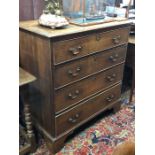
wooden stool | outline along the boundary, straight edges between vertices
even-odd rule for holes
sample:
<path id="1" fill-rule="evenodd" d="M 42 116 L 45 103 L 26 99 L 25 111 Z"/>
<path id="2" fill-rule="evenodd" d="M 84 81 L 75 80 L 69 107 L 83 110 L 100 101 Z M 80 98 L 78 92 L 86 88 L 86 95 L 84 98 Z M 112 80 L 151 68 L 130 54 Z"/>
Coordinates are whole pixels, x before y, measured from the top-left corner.
<path id="1" fill-rule="evenodd" d="M 20 132 L 27 142 L 21 149 L 20 147 L 19 154 L 22 155 L 23 155 L 30 152 L 34 152 L 36 150 L 36 146 L 35 135 L 34 136 L 32 121 L 31 116 L 30 107 L 28 99 L 29 99 L 28 88 L 28 84 L 36 80 L 36 78 L 32 75 L 27 72 L 21 68 L 19 70 L 19 79 L 20 95 L 23 102 L 23 110 L 22 114 L 24 118 L 25 126 L 26 126 L 25 128 L 20 125 L 19 124 L 20 130 Z"/>

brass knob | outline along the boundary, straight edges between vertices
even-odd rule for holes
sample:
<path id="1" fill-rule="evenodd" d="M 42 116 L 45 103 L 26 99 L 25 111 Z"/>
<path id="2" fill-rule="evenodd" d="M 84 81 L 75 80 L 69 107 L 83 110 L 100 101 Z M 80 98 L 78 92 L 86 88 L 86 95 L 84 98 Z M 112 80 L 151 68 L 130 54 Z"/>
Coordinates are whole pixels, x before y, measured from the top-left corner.
<path id="1" fill-rule="evenodd" d="M 110 56 L 109 59 L 110 61 L 115 62 L 118 60 L 116 59 L 120 56 L 117 54 L 113 55 L 115 56 Z"/>
<path id="2" fill-rule="evenodd" d="M 75 114 L 74 116 L 69 118 L 68 121 L 71 123 L 76 123 L 78 119 L 80 116 L 79 114 Z"/>
<path id="3" fill-rule="evenodd" d="M 77 98 L 80 92 L 79 90 L 75 90 L 74 94 L 70 93 L 68 95 L 69 98 L 73 100 L 73 99 Z"/>
<path id="4" fill-rule="evenodd" d="M 116 74 L 113 74 L 110 76 L 105 77 L 107 78 L 107 80 L 111 82 L 115 80 L 116 76 Z"/>
<path id="5" fill-rule="evenodd" d="M 79 114 L 76 114 L 75 117 L 78 118 L 79 118 Z"/>
<path id="6" fill-rule="evenodd" d="M 119 35 L 117 36 L 112 38 L 114 44 L 119 44 L 120 42 L 121 36 Z"/>
<path id="7" fill-rule="evenodd" d="M 79 46 L 72 48 L 69 49 L 69 52 L 73 53 L 71 54 L 75 56 L 79 54 L 82 49 L 82 46 L 79 45 Z"/>
<path id="8" fill-rule="evenodd" d="M 76 123 L 77 120 L 72 118 L 69 118 L 68 121 L 72 123 Z"/>
<path id="9" fill-rule="evenodd" d="M 77 67 L 75 72 L 71 71 L 73 70 L 68 70 L 68 74 L 72 76 L 73 77 L 74 77 L 78 76 L 80 71 L 81 71 L 81 67 L 79 67 L 81 66 Z"/>
<path id="10" fill-rule="evenodd" d="M 110 96 L 105 99 L 109 102 L 111 102 L 114 98 L 115 97 L 114 94 L 111 94 Z"/>

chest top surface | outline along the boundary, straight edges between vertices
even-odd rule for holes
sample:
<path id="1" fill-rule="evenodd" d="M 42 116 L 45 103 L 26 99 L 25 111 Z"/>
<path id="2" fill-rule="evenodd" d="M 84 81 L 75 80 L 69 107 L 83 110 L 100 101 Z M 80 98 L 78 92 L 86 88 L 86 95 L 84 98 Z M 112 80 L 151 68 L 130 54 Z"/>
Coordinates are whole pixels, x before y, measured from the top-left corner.
<path id="1" fill-rule="evenodd" d="M 123 21 L 116 21 L 108 23 L 100 24 L 89 26 L 82 27 L 70 24 L 69 26 L 63 29 L 52 29 L 45 27 L 39 25 L 38 20 L 34 20 L 30 21 L 23 21 L 19 23 L 19 26 L 21 30 L 26 30 L 26 31 L 34 33 L 48 38 L 52 38 L 66 35 L 74 34 L 78 33 L 85 32 L 92 30 L 96 30 L 100 29 L 113 27 L 118 26 L 124 25 L 131 24 L 131 21 L 127 20 Z"/>

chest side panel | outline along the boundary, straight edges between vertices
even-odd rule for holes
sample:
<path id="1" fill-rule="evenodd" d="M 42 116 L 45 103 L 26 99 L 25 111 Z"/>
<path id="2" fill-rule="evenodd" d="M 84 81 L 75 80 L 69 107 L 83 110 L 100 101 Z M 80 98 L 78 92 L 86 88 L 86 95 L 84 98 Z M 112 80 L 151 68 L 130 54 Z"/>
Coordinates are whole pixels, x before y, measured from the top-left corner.
<path id="1" fill-rule="evenodd" d="M 52 114 L 51 110 L 54 109 L 52 102 L 52 81 L 53 81 L 51 72 L 52 68 L 51 63 L 52 63 L 51 56 L 51 47 L 50 40 L 47 38 L 40 37 L 39 35 L 35 35 L 31 33 L 24 31 L 20 30 L 20 66 L 38 78 L 37 79 L 36 81 L 30 85 L 30 89 L 29 90 L 31 95 L 30 99 L 31 107 L 33 115 L 36 120 L 47 132 L 51 133 L 52 130 L 52 135 L 54 135 L 54 115 L 52 118 Z"/>

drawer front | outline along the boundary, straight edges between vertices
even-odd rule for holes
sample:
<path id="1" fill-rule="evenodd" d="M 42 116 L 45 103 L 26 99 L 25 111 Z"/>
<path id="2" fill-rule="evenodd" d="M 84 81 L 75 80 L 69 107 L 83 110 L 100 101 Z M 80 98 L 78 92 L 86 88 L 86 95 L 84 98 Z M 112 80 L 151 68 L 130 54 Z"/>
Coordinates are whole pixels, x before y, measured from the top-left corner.
<path id="1" fill-rule="evenodd" d="M 111 69 L 109 69 L 103 72 L 101 72 L 90 77 L 82 80 L 71 85 L 67 86 L 62 89 L 55 91 L 55 109 L 56 113 L 57 113 L 69 107 L 74 105 L 79 102 L 100 91 L 104 90 L 108 87 L 111 86 L 117 82 L 121 81 L 122 79 L 124 64 L 120 65 L 119 65 Z"/>
<path id="2" fill-rule="evenodd" d="M 80 60 L 71 62 L 64 65 L 56 66 L 55 72 L 54 77 L 55 75 L 55 88 L 58 88 L 65 85 L 69 83 L 71 83 L 84 77 L 94 73 L 105 69 L 113 66 L 117 64 L 121 63 L 125 61 L 126 51 L 127 47 L 126 46 L 123 46 L 119 47 L 102 52 L 89 56 Z"/>
<path id="3" fill-rule="evenodd" d="M 106 91 L 101 93 L 94 97 L 82 103 L 74 108 L 67 111 L 56 117 L 56 127 L 57 135 L 58 135 L 72 128 L 78 124 L 86 119 L 87 119 L 94 114 L 100 111 L 107 106 L 120 98 L 121 90 L 121 85 L 117 85 L 113 87 Z"/>
<path id="4" fill-rule="evenodd" d="M 74 59 L 99 51 L 102 51 L 109 48 L 114 47 L 121 44 L 127 43 L 128 41 L 129 27 L 125 27 L 127 28 L 123 28 L 105 32 L 101 33 L 98 33 L 90 35 L 83 37 L 70 40 L 55 42 L 53 42 L 54 61 L 55 64 L 57 64 Z"/>

